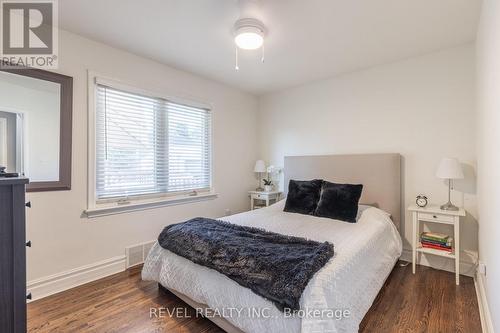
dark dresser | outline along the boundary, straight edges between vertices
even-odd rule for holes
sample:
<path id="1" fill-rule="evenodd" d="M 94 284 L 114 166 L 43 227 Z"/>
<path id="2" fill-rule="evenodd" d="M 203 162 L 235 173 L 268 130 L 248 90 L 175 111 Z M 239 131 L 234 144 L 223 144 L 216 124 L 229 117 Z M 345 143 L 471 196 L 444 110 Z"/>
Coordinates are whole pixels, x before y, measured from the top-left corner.
<path id="1" fill-rule="evenodd" d="M 29 182 L 27 178 L 0 178 L 0 332 L 5 333 L 23 333 L 27 331 L 26 314 L 26 246 L 30 246 L 30 243 L 26 243 L 25 220 L 25 207 L 30 205 L 25 202 L 25 186 Z"/>

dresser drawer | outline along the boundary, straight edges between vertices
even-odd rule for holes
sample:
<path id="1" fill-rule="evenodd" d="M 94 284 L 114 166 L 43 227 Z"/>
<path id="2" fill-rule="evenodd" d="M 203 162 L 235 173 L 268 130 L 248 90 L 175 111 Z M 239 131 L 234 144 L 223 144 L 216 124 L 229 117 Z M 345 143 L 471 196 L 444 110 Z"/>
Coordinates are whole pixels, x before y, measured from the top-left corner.
<path id="1" fill-rule="evenodd" d="M 259 199 L 264 200 L 269 197 L 267 196 L 269 195 L 262 194 L 252 194 L 252 198 L 255 199 Z"/>
<path id="2" fill-rule="evenodd" d="M 25 221 L 25 185 L 28 183 L 28 179 L 18 178 L 0 178 L 0 293 L 1 297 L 0 302 L 0 332 L 17 333 L 26 333 L 27 329 L 26 314 L 26 242 L 25 236 L 26 234 Z"/>
<path id="3" fill-rule="evenodd" d="M 454 216 L 452 216 L 440 214 L 427 213 L 419 212 L 418 214 L 418 218 L 422 220 L 433 221 L 435 220 L 436 221 L 452 223 L 454 222 Z"/>

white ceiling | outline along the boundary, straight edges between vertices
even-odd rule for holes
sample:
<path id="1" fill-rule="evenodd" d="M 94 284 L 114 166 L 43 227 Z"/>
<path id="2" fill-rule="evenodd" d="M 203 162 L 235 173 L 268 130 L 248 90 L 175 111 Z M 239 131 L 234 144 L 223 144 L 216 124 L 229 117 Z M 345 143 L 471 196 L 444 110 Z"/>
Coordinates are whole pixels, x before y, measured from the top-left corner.
<path id="1" fill-rule="evenodd" d="M 240 51 L 240 72 L 234 70 L 234 48 L 232 28 L 239 15 L 238 0 L 59 0 L 60 24 L 61 28 L 205 77 L 231 85 L 255 94 L 261 94 L 363 68 L 394 61 L 473 41 L 475 37 L 481 4 L 481 0 L 261 0 L 262 18 L 269 31 L 266 40 L 266 63 L 260 63 L 260 51 Z"/>

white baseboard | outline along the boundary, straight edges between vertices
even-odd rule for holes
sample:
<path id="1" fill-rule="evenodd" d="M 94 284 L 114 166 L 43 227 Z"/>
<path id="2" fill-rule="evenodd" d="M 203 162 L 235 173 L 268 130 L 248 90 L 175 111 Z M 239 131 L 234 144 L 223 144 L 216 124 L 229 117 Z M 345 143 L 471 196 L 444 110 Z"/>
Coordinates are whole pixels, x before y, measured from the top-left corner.
<path id="1" fill-rule="evenodd" d="M 28 281 L 27 286 L 28 291 L 32 293 L 32 301 L 46 297 L 78 286 L 114 274 L 124 271 L 126 266 L 126 256 L 118 256 L 113 258 L 112 258 L 95 263 L 45 277 L 30 281 Z"/>
<path id="2" fill-rule="evenodd" d="M 483 333 L 494 333 L 493 325 L 491 315 L 487 301 L 486 295 L 485 284 L 485 275 L 478 273 L 477 274 L 474 280 L 476 289 L 476 293 L 478 298 L 479 311 L 481 320 L 482 330 Z"/>
<path id="3" fill-rule="evenodd" d="M 454 262 L 452 259 L 434 256 L 432 255 L 420 254 L 420 259 L 418 262 L 419 265 L 427 266 L 446 271 L 453 272 L 455 271 Z M 477 268 L 477 254 L 469 252 L 463 252 L 462 250 L 460 258 L 460 274 L 472 277 L 475 277 Z M 403 252 L 401 256 L 402 260 L 410 262 L 412 261 L 412 249 L 403 249 Z"/>

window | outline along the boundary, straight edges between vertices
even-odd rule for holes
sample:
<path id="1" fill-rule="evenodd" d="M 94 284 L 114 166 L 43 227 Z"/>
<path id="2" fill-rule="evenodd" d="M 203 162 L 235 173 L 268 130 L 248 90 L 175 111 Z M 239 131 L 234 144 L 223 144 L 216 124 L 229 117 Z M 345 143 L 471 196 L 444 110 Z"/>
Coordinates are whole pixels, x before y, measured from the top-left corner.
<path id="1" fill-rule="evenodd" d="M 180 104 L 166 99 L 152 97 L 114 88 L 110 86 L 98 83 L 96 96 L 95 127 L 95 201 L 100 202 L 147 197 L 185 194 L 191 192 L 195 193 L 211 190 L 211 113 L 209 109 Z"/>

